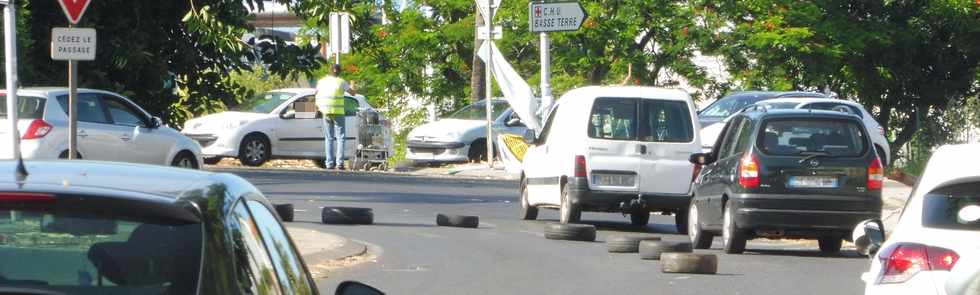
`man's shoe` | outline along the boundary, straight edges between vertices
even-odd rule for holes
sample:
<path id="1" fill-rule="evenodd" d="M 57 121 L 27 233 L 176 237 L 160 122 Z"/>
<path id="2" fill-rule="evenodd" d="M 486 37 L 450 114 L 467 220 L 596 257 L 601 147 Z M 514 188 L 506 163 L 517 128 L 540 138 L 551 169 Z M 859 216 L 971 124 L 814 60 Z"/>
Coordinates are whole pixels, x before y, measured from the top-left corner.
<path id="1" fill-rule="evenodd" d="M 345 170 L 345 169 L 344 165 L 338 165 L 337 168 L 337 170 Z"/>

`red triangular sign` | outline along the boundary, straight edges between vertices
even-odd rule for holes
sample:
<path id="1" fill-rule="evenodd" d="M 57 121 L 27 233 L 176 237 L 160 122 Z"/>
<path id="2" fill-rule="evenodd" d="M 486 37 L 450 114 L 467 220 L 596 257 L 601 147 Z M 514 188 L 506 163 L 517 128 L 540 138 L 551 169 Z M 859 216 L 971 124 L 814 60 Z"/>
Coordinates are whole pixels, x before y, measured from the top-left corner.
<path id="1" fill-rule="evenodd" d="M 80 20 L 82 16 L 85 12 L 91 0 L 58 0 L 66 16 L 71 24 L 77 24 Z"/>

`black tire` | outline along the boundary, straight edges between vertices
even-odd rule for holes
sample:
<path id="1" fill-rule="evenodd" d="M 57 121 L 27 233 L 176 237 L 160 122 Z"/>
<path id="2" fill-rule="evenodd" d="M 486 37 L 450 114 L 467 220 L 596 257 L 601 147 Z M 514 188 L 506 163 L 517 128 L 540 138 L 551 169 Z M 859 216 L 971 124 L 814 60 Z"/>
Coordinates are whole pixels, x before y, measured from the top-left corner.
<path id="1" fill-rule="evenodd" d="M 734 219 L 734 207 L 731 203 L 726 203 L 723 215 L 723 228 L 722 232 L 723 248 L 726 254 L 740 254 L 744 252 L 747 240 L 745 230 L 739 228 Z"/>
<path id="2" fill-rule="evenodd" d="M 712 254 L 678 253 L 664 253 L 661 257 L 661 271 L 664 273 L 680 273 L 703 274 L 713 274 L 717 273 L 718 261 L 717 256 Z"/>
<path id="3" fill-rule="evenodd" d="M 644 209 L 630 213 L 630 221 L 633 226 L 638 226 L 645 227 L 649 222 L 650 216 L 650 212 Z"/>
<path id="4" fill-rule="evenodd" d="M 181 151 L 175 156 L 171 162 L 171 166 L 180 168 L 195 169 L 199 169 L 200 167 L 199 163 L 197 163 L 196 157 L 192 153 L 185 151 Z"/>
<path id="5" fill-rule="evenodd" d="M 825 254 L 832 254 L 839 253 L 841 249 L 842 245 L 842 238 L 838 237 L 821 237 L 818 239 L 818 243 L 820 251 Z"/>
<path id="6" fill-rule="evenodd" d="M 713 234 L 705 231 L 701 228 L 700 214 L 699 209 L 695 202 L 692 201 L 687 215 L 688 217 L 688 234 L 694 249 L 709 249 L 713 240 Z"/>
<path id="7" fill-rule="evenodd" d="M 239 148 L 239 153 L 238 158 L 241 163 L 247 166 L 251 166 L 255 167 L 260 166 L 269 160 L 271 156 L 271 145 L 266 137 L 258 134 L 250 134 L 243 139 Z"/>
<path id="8" fill-rule="evenodd" d="M 479 216 L 452 215 L 442 214 L 437 214 L 436 220 L 436 224 L 440 226 L 462 227 L 465 228 L 477 228 L 479 225 Z"/>
<path id="9" fill-rule="evenodd" d="M 567 224 L 576 223 L 580 221 L 581 217 L 581 210 L 578 206 L 573 204 L 564 185 L 562 185 L 561 192 L 561 202 L 559 211 L 560 215 L 559 221 L 563 224 Z"/>
<path id="10" fill-rule="evenodd" d="M 326 169 L 326 165 L 325 160 L 321 159 L 310 159 L 311 162 L 317 167 L 321 169 Z"/>
<path id="11" fill-rule="evenodd" d="M 596 229 L 594 225 L 576 224 L 568 224 L 548 223 L 545 228 L 545 238 L 555 240 L 590 241 L 588 242 L 595 241 L 596 235 Z"/>
<path id="12" fill-rule="evenodd" d="M 373 223 L 373 210 L 369 208 L 341 207 L 323 207 L 321 214 L 321 221 L 325 224 L 361 224 L 365 225 Z"/>
<path id="13" fill-rule="evenodd" d="M 275 211 L 279 216 L 282 221 L 287 222 L 292 222 L 294 219 L 294 204 L 274 204 Z"/>
<path id="14" fill-rule="evenodd" d="M 209 165 L 215 165 L 221 161 L 223 159 L 220 157 L 204 157 L 203 160 L 204 164 Z"/>
<path id="15" fill-rule="evenodd" d="M 678 234 L 688 234 L 688 210 L 680 210 L 674 213 L 675 221 L 675 228 Z"/>
<path id="16" fill-rule="evenodd" d="M 519 189 L 520 193 L 521 211 L 520 216 L 522 220 L 536 220 L 538 213 L 538 208 L 530 205 L 528 201 L 527 182 L 527 178 L 522 178 Z"/>
<path id="17" fill-rule="evenodd" d="M 486 151 L 487 148 L 485 139 L 477 139 L 472 142 L 468 150 L 468 159 L 472 162 L 479 162 L 487 160 Z"/>
<path id="18" fill-rule="evenodd" d="M 647 260 L 660 260 L 663 253 L 690 253 L 693 251 L 691 243 L 687 242 L 663 241 L 656 241 L 646 240 L 639 243 L 638 251 L 641 258 Z"/>
<path id="19" fill-rule="evenodd" d="M 68 159 L 68 151 L 66 150 L 64 151 L 62 151 L 59 155 L 59 159 Z M 80 153 L 76 152 L 76 159 L 83 159 L 82 155 Z"/>
<path id="20" fill-rule="evenodd" d="M 659 241 L 661 237 L 649 236 L 626 236 L 619 235 L 615 236 L 611 236 L 606 239 L 607 249 L 609 253 L 637 253 L 638 251 L 640 242 L 649 240 L 652 241 Z"/>

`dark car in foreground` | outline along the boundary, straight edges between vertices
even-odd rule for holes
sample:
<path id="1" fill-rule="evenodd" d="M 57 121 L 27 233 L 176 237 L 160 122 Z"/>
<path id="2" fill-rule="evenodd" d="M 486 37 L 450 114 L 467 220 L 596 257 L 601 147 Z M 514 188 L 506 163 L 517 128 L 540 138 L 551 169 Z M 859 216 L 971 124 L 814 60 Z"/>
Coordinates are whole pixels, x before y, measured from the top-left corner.
<path id="1" fill-rule="evenodd" d="M 846 113 L 811 110 L 775 110 L 757 109 L 741 113 L 728 122 L 711 153 L 692 155 L 691 161 L 704 166 L 695 181 L 695 195 L 689 207 L 689 235 L 696 248 L 708 248 L 715 234 L 722 234 L 725 253 L 742 253 L 748 240 L 757 237 L 818 239 L 821 252 L 831 253 L 840 251 L 842 241 L 859 221 L 880 217 L 883 170 L 866 130 L 858 117 Z"/>
<path id="2" fill-rule="evenodd" d="M 316 287 L 301 256 L 268 200 L 250 183 L 234 175 L 142 165 L 85 161 L 30 161 L 26 163 L 27 176 L 19 180 L 14 175 L 16 162 L 0 160 L 0 177 L 0 294 L 318 294 Z"/>

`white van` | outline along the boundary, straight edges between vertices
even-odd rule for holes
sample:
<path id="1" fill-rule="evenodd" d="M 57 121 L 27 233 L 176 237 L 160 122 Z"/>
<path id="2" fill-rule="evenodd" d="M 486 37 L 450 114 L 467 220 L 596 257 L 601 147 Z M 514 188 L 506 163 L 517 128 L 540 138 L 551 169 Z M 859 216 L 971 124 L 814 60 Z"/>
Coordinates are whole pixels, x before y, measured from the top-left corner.
<path id="1" fill-rule="evenodd" d="M 643 226 L 647 225 L 652 211 L 675 213 L 678 232 L 686 232 L 686 209 L 690 202 L 692 180 L 697 171 L 689 159 L 691 154 L 700 152 L 701 147 L 696 108 L 690 96 L 685 91 L 648 87 L 606 87 L 590 86 L 566 92 L 550 112 L 539 136 L 530 130 L 524 138 L 531 146 L 524 157 L 521 187 L 522 218 L 526 220 L 536 219 L 538 208 L 560 208 L 560 223 L 571 223 L 579 221 L 582 211 L 630 213 L 632 225 Z"/>

